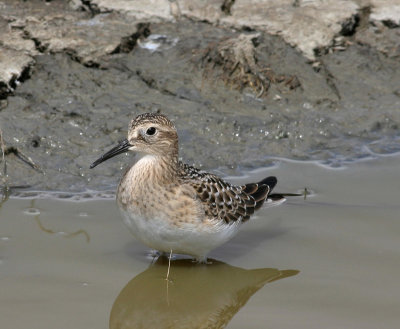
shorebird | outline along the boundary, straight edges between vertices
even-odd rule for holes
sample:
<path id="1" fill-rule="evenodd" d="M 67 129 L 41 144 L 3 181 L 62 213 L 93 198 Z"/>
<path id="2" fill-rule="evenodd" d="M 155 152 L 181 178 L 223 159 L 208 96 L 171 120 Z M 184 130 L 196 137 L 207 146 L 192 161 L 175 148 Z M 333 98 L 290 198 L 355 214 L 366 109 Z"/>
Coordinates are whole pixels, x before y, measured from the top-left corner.
<path id="1" fill-rule="evenodd" d="M 127 137 L 90 165 L 91 169 L 104 161 L 127 151 L 139 152 L 143 155 L 139 160 L 127 169 L 122 178 L 117 189 L 117 202 L 126 225 L 137 239 L 149 247 L 164 253 L 170 253 L 190 255 L 200 262 L 206 261 L 208 252 L 229 240 L 236 234 L 243 223 L 249 220 L 251 215 L 262 206 L 267 199 L 270 204 L 278 204 L 284 200 L 284 194 L 270 194 L 277 182 L 276 177 L 270 176 L 257 183 L 251 183 L 240 186 L 233 185 L 213 174 L 199 170 L 178 160 L 178 135 L 174 124 L 163 114 L 146 113 L 137 116 L 130 123 Z"/>

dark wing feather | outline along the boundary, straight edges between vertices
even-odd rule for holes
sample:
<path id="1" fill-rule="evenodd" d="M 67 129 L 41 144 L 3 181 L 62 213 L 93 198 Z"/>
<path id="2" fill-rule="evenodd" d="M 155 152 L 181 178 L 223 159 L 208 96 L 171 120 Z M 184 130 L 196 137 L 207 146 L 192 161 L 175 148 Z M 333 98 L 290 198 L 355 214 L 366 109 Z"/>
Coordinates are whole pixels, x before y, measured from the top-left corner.
<path id="1" fill-rule="evenodd" d="M 240 221 L 247 221 L 254 212 L 256 210 L 260 208 L 267 197 L 270 191 L 276 184 L 276 178 L 269 177 L 258 183 L 253 183 L 242 186 L 235 186 L 228 183 L 215 175 L 201 171 L 191 166 L 180 163 L 180 175 L 183 181 L 192 185 L 196 192 L 199 199 L 202 203 L 206 216 L 229 223 Z"/>
<path id="2" fill-rule="evenodd" d="M 277 183 L 277 179 L 273 176 L 269 176 L 257 183 L 250 183 L 243 186 L 245 192 L 252 196 L 255 200 L 256 201 L 255 210 L 258 210 L 263 204 L 269 195 L 270 193 Z"/>

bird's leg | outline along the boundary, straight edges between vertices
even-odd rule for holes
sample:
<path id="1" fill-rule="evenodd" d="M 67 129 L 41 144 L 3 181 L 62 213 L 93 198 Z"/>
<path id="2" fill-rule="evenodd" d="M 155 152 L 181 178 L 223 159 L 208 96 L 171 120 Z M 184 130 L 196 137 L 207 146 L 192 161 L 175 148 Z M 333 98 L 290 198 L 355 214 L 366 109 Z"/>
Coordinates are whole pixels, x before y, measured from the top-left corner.
<path id="1" fill-rule="evenodd" d="M 208 265 L 212 264 L 212 262 L 208 260 L 206 256 L 200 256 L 196 257 L 191 261 L 198 264 L 204 264 Z"/>
<path id="2" fill-rule="evenodd" d="M 166 280 L 169 281 L 169 277 L 170 269 L 172 254 L 172 250 L 171 248 L 170 253 L 168 259 L 168 268 L 167 273 Z"/>
<path id="3" fill-rule="evenodd" d="M 163 254 L 158 251 L 159 250 L 152 249 L 149 254 L 149 258 L 150 257 L 152 258 L 151 265 L 155 263 L 155 261 Z"/>

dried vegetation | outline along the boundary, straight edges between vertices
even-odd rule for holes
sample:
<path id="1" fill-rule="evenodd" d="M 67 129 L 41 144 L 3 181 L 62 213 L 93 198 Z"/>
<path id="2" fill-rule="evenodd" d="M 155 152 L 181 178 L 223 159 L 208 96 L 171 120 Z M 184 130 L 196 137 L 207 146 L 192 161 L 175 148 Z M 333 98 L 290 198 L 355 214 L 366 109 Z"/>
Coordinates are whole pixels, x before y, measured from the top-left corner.
<path id="1" fill-rule="evenodd" d="M 255 34 L 241 34 L 237 37 L 223 39 L 216 43 L 212 43 L 202 52 L 201 61 L 204 70 L 203 77 L 209 79 L 222 79 L 225 84 L 241 91 L 247 88 L 251 88 L 258 98 L 266 95 L 271 84 L 282 84 L 290 89 L 295 89 L 301 86 L 297 77 L 293 75 L 276 74 L 270 67 L 261 65 L 257 62 L 256 45 L 259 34 Z"/>

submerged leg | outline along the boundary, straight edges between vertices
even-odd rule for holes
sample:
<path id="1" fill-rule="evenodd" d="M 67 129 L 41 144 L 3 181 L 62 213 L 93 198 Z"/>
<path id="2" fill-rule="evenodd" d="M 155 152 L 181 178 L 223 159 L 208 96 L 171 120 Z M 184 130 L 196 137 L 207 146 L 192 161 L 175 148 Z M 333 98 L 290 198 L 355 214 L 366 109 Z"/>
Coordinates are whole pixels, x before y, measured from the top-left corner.
<path id="1" fill-rule="evenodd" d="M 168 259 L 168 267 L 166 279 L 168 282 L 169 278 L 170 269 L 172 254 L 172 250 L 171 248 L 170 253 Z"/>
<path id="2" fill-rule="evenodd" d="M 204 255 L 200 256 L 196 256 L 193 260 L 193 262 L 195 262 L 199 264 L 209 264 L 213 263 L 208 261 L 206 256 Z"/>
<path id="3" fill-rule="evenodd" d="M 158 251 L 159 250 L 151 249 L 148 255 L 151 259 L 151 264 L 154 264 L 157 259 L 164 254 Z"/>

